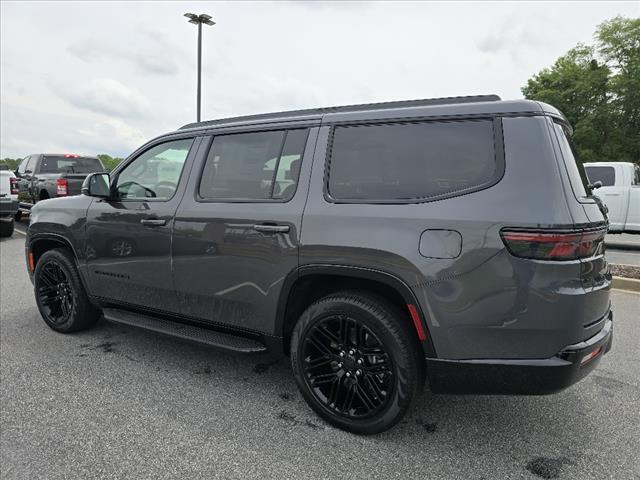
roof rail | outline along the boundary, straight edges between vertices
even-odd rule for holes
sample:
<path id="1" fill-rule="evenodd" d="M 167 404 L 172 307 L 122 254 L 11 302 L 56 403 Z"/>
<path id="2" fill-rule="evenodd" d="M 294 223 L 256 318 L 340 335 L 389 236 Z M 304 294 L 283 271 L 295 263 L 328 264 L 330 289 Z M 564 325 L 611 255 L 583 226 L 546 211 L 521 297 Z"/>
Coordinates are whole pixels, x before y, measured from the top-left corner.
<path id="1" fill-rule="evenodd" d="M 241 121 L 254 121 L 272 119 L 278 119 L 291 117 L 321 115 L 329 113 L 335 113 L 352 112 L 365 110 L 391 109 L 395 108 L 427 106 L 499 101 L 502 99 L 497 95 L 491 94 L 489 95 L 464 96 L 436 98 L 430 99 L 396 101 L 328 107 L 296 110 L 241 116 L 191 123 L 181 126 L 179 130 L 195 128 L 200 128 Z"/>

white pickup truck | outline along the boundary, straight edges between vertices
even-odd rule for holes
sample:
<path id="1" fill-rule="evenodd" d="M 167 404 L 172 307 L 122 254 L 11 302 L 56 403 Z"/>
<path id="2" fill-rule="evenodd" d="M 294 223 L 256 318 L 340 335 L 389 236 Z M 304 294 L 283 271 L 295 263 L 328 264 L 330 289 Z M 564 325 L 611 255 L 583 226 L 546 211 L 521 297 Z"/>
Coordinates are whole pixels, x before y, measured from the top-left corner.
<path id="1" fill-rule="evenodd" d="M 640 234 L 640 167 L 632 163 L 622 162 L 595 162 L 583 164 L 591 185 L 601 181 L 602 185 L 595 193 L 609 209 L 608 215 L 610 225 L 608 230 L 612 233 L 635 233 Z"/>
<path id="2" fill-rule="evenodd" d="M 0 236 L 5 237 L 12 236 L 14 229 L 14 218 L 18 209 L 18 188 L 17 179 L 12 172 L 5 170 L 0 170 Z"/>

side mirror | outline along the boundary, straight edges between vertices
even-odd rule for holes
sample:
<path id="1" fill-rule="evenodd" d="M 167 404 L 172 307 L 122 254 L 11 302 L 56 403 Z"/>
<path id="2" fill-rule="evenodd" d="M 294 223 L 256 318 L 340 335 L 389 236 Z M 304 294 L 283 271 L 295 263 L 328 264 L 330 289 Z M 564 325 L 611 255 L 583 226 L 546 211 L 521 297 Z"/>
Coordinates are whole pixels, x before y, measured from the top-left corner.
<path id="1" fill-rule="evenodd" d="M 598 180 L 598 181 L 592 183 L 588 185 L 589 188 L 593 190 L 601 188 L 603 185 L 602 181 Z"/>
<path id="2" fill-rule="evenodd" d="M 110 198 L 110 176 L 106 173 L 92 173 L 86 177 L 81 188 L 81 193 L 88 196 L 102 198 Z"/>

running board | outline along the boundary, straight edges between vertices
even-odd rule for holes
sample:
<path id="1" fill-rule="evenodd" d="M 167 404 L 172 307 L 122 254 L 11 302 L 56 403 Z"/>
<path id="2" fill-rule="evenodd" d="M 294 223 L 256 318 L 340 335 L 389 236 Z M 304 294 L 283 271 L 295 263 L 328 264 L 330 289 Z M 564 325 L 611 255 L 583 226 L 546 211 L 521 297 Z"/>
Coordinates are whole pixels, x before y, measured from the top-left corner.
<path id="1" fill-rule="evenodd" d="M 256 340 L 251 339 L 196 326 L 138 313 L 134 313 L 124 310 L 112 308 L 103 308 L 103 314 L 105 319 L 111 322 L 143 329 L 189 341 L 223 350 L 248 354 L 266 352 L 266 346 Z"/>

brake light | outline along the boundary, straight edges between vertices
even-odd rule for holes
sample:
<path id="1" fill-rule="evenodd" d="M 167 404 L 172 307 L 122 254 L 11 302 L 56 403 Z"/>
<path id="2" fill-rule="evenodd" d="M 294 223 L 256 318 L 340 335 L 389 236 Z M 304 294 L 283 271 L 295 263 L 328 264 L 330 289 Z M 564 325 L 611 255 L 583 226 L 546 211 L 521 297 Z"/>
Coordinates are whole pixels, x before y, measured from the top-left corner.
<path id="1" fill-rule="evenodd" d="M 10 177 L 10 193 L 13 194 L 19 194 L 18 179 L 14 177 Z"/>
<path id="2" fill-rule="evenodd" d="M 518 257 L 545 260 L 571 260 L 589 257 L 601 253 L 606 229 L 589 230 L 557 231 L 503 229 L 500 234 L 509 252 Z"/>
<path id="3" fill-rule="evenodd" d="M 68 194 L 68 183 L 67 179 L 57 179 L 56 192 L 57 196 L 67 196 Z"/>
<path id="4" fill-rule="evenodd" d="M 64 157 L 67 158 L 79 158 L 79 155 L 77 154 L 65 154 Z"/>

